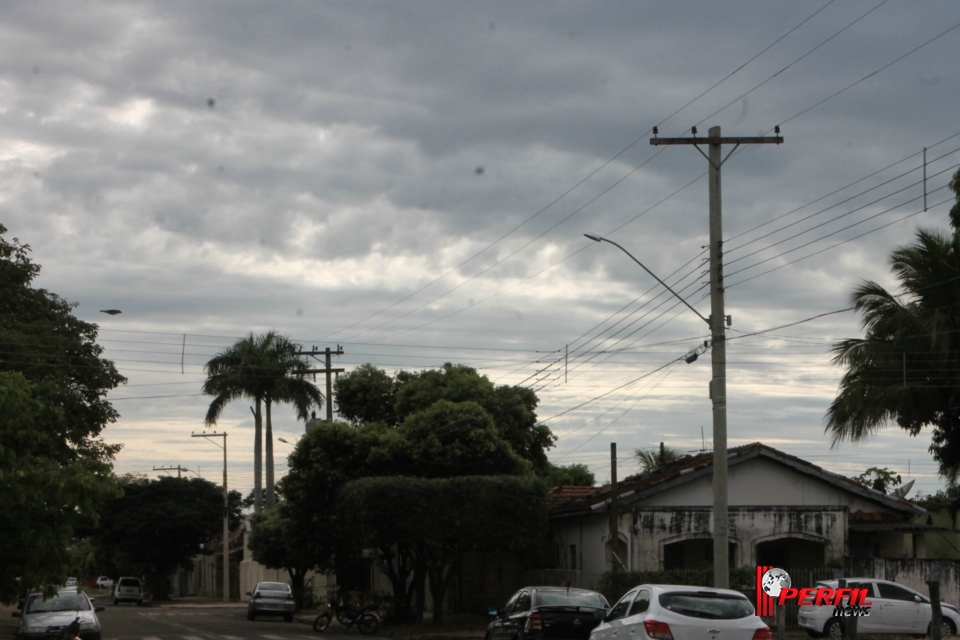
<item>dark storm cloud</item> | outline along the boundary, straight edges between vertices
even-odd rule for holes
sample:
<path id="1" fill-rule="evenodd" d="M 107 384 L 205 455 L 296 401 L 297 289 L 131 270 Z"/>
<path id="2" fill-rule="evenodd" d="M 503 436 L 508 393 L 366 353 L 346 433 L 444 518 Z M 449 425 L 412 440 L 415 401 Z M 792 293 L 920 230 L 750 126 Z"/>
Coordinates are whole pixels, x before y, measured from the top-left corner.
<path id="1" fill-rule="evenodd" d="M 202 379 L 203 359 L 248 331 L 275 328 L 301 340 L 530 349 L 520 354 L 433 350 L 437 358 L 476 362 L 493 378 L 519 383 L 567 345 L 575 375 L 565 387 L 554 380 L 540 390 L 542 417 L 560 413 L 687 352 L 704 336 L 700 321 L 670 301 L 625 255 L 582 238 L 587 229 L 610 234 L 673 284 L 706 313 L 698 255 L 706 241 L 706 181 L 693 179 L 706 171 L 705 159 L 689 147 L 662 150 L 649 146 L 647 130 L 659 123 L 661 137 L 721 125 L 725 134 L 760 135 L 783 123 L 783 146 L 740 149 L 724 167 L 724 222 L 728 244 L 731 278 L 727 304 L 737 331 L 758 330 L 846 306 L 848 291 L 861 277 L 891 284 L 886 257 L 893 246 L 910 240 L 917 225 L 945 226 L 942 206 L 787 267 L 789 262 L 917 211 L 918 185 L 871 206 L 869 202 L 917 180 L 917 173 L 737 250 L 739 245 L 919 165 L 919 156 L 798 212 L 791 211 L 954 134 L 959 29 L 806 113 L 800 112 L 868 75 L 960 21 L 953 3 L 830 3 L 795 32 L 674 117 L 669 116 L 826 4 L 752 2 L 720 4 L 444 3 L 163 3 L 35 5 L 9 2 L 0 23 L 0 222 L 34 247 L 43 285 L 79 303 L 78 314 L 101 321 L 109 353 L 144 337 L 121 330 L 157 331 L 160 354 L 124 357 L 131 384 L 164 385 Z M 853 316 L 828 318 L 800 327 L 818 338 L 810 349 L 788 341 L 758 343 L 765 365 L 745 365 L 730 374 L 744 385 L 730 401 L 734 438 L 796 440 L 799 453 L 827 452 L 820 422 L 839 373 L 828 364 L 829 339 L 858 334 Z M 626 449 L 658 443 L 665 433 L 684 448 L 698 448 L 700 425 L 710 426 L 704 363 L 676 368 L 550 423 L 562 436 L 555 455 L 571 462 L 614 437 Z M 181 398 L 121 401 L 117 441 L 130 428 L 129 460 L 151 460 L 141 429 L 151 421 L 187 425 L 203 414 L 205 401 L 187 384 Z M 389 368 L 418 368 L 432 362 L 352 344 L 344 365 L 372 361 Z M 924 457 L 923 438 L 905 441 L 892 431 L 878 439 L 876 455 Z M 175 337 L 181 333 L 213 335 L 187 362 L 193 370 L 180 374 Z M 591 356 L 604 348 L 626 348 L 649 359 L 632 363 Z M 859 206 L 864 209 L 793 239 L 788 236 Z M 237 405 L 226 418 L 245 430 L 245 408 Z M 148 386 L 118 390 L 116 395 L 161 395 Z M 950 156 L 930 165 L 931 175 L 960 161 Z M 960 145 L 952 140 L 930 150 L 934 158 Z M 118 318 L 98 318 L 100 308 L 122 308 Z M 598 173 L 556 203 L 551 203 L 598 168 Z M 949 171 L 931 180 L 930 190 L 944 187 Z"/>

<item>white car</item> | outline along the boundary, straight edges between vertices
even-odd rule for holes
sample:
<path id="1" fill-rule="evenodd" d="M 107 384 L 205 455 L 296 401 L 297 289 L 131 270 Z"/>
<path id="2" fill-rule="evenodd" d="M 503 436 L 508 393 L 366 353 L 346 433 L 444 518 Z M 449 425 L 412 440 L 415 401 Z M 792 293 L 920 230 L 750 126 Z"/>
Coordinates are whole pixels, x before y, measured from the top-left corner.
<path id="1" fill-rule="evenodd" d="M 143 605 L 144 595 L 144 590 L 142 582 L 139 578 L 131 577 L 121 577 L 117 583 L 113 595 L 113 604 L 116 605 L 122 602 L 132 602 L 138 605 Z"/>
<path id="2" fill-rule="evenodd" d="M 866 602 L 871 602 L 869 615 L 857 618 L 857 634 L 901 634 L 928 635 L 932 617 L 931 607 L 929 598 L 905 586 L 893 582 L 868 578 L 851 578 L 847 580 L 847 588 L 867 589 Z M 828 605 L 799 607 L 798 622 L 800 627 L 805 629 L 811 637 L 827 636 L 833 640 L 840 640 L 844 635 L 844 618 L 833 616 L 834 607 Z M 942 638 L 946 639 L 955 635 L 960 627 L 960 611 L 953 605 L 941 602 L 942 616 Z M 815 586 L 836 589 L 839 581 L 819 581 Z"/>
<path id="3" fill-rule="evenodd" d="M 102 640 L 101 628 L 96 613 L 105 609 L 101 606 L 94 607 L 89 597 L 73 588 L 60 590 L 56 596 L 45 599 L 41 593 L 30 594 L 27 598 L 23 610 L 14 612 L 12 616 L 21 618 L 18 633 L 19 640 L 46 640 L 57 637 L 63 629 L 75 621 L 80 622 L 80 640 Z"/>
<path id="4" fill-rule="evenodd" d="M 670 585 L 641 585 L 632 589 L 619 600 L 589 636 L 593 640 L 772 640 L 772 632 L 756 613 L 754 607 L 744 595 L 736 591 L 705 587 Z"/>
<path id="5" fill-rule="evenodd" d="M 112 590 L 114 582 L 110 577 L 106 576 L 101 576 L 96 580 L 96 585 L 98 589 L 103 589 Z"/>

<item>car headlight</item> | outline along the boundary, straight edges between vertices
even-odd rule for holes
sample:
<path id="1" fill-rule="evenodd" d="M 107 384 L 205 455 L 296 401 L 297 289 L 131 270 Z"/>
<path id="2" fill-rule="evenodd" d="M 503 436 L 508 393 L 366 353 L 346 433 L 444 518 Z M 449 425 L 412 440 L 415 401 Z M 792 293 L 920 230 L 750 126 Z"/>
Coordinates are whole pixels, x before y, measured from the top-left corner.
<path id="1" fill-rule="evenodd" d="M 83 630 L 92 630 L 97 628 L 99 626 L 94 622 L 85 622 L 80 624 L 80 629 Z"/>

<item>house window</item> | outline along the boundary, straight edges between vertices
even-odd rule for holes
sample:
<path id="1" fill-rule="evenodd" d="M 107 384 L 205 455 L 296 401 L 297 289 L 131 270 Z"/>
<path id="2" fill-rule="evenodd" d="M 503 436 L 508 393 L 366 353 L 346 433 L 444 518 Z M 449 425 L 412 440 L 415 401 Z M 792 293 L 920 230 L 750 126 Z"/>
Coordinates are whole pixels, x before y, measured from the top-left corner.
<path id="1" fill-rule="evenodd" d="M 574 544 L 569 545 L 570 557 L 570 570 L 576 570 L 578 565 L 577 560 L 577 546 L 578 545 Z"/>

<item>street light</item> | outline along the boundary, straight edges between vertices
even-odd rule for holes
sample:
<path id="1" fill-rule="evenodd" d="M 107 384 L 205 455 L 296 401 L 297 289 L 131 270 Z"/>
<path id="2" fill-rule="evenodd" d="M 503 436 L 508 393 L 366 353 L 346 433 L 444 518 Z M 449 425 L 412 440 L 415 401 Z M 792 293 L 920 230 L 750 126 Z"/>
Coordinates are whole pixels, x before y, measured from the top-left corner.
<path id="1" fill-rule="evenodd" d="M 278 441 L 282 443 L 294 446 L 296 445 L 296 443 L 290 442 L 285 439 L 281 437 L 278 437 Z"/>
<path id="2" fill-rule="evenodd" d="M 710 397 L 713 404 L 713 427 L 714 445 L 713 468 L 713 505 L 714 527 L 713 536 L 714 558 L 714 583 L 716 587 L 727 588 L 729 583 L 728 540 L 727 436 L 726 421 L 726 368 L 724 320 L 729 323 L 729 317 L 723 318 L 722 289 L 717 283 L 719 272 L 719 254 L 711 253 L 711 277 L 713 314 L 709 320 L 702 315 L 622 246 L 593 232 L 583 234 L 594 242 L 607 242 L 619 248 L 711 327 L 711 338 L 701 346 L 685 355 L 684 360 L 689 364 L 697 360 L 698 356 L 708 348 L 712 348 L 712 378 L 710 384 Z M 711 211 L 713 211 L 714 199 L 713 182 L 711 182 Z M 711 247 L 714 243 L 714 229 L 711 225 Z M 717 209 L 719 217 L 719 191 L 717 190 Z M 710 322 L 715 317 L 716 323 Z"/>
<path id="3" fill-rule="evenodd" d="M 710 321 L 701 314 L 669 286 L 644 265 L 639 260 L 623 247 L 619 244 L 611 240 L 593 232 L 586 232 L 584 236 L 596 242 L 606 242 L 617 247 L 627 255 L 658 282 L 692 311 L 702 320 L 709 325 Z"/>

